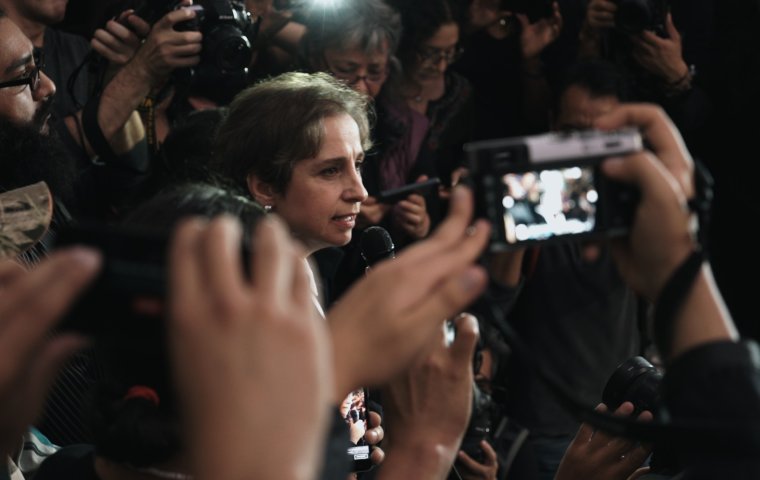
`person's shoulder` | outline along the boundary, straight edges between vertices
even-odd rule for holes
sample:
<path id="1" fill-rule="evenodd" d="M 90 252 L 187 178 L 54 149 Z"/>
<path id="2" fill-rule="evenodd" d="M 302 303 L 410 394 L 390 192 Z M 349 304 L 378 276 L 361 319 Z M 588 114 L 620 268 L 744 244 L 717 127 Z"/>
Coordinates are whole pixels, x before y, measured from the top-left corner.
<path id="1" fill-rule="evenodd" d="M 79 480 L 99 480 L 94 469 L 94 446 L 87 444 L 79 444 L 65 447 L 44 461 L 35 475 L 35 480 L 65 480 L 75 478 Z"/>

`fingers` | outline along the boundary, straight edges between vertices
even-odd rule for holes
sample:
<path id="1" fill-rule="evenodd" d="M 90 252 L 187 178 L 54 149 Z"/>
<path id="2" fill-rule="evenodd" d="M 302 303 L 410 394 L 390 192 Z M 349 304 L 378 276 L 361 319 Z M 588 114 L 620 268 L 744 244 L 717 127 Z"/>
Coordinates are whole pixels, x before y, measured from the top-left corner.
<path id="1" fill-rule="evenodd" d="M 368 419 L 368 423 L 371 427 L 365 434 L 364 439 L 371 445 L 376 445 L 382 441 L 384 437 L 384 430 L 381 424 L 381 419 L 380 415 L 376 412 L 369 412 Z"/>
<path id="2" fill-rule="evenodd" d="M 384 450 L 378 447 L 374 447 L 371 454 L 370 458 L 371 460 L 374 465 L 378 465 L 382 464 L 385 458 L 385 455 Z"/>
<path id="3" fill-rule="evenodd" d="M 15 261 L 11 260 L 5 260 L 0 263 L 0 288 L 4 288 L 7 284 L 8 286 L 27 273 L 26 269 L 21 265 Z"/>
<path id="4" fill-rule="evenodd" d="M 484 440 L 480 443 L 481 448 L 485 455 L 485 465 L 497 465 L 497 455 L 495 451 L 491 446 L 488 441 Z"/>
<path id="5" fill-rule="evenodd" d="M 101 259 L 97 252 L 82 248 L 74 248 L 57 252 L 31 272 L 10 285 L 0 298 L 0 349 L 9 359 L 25 361 L 30 353 L 34 351 L 53 325 L 68 309 L 75 299 L 94 278 L 100 267 Z"/>
<path id="6" fill-rule="evenodd" d="M 254 288 L 261 292 L 261 297 L 265 302 L 270 302 L 275 311 L 283 311 L 289 302 L 284 292 L 289 292 L 293 282 L 292 278 L 294 265 L 290 239 L 281 221 L 273 217 L 266 217 L 261 223 L 257 229 L 254 242 L 255 261 L 253 267 L 254 276 L 253 281 Z"/>
<path id="7" fill-rule="evenodd" d="M 472 266 L 449 278 L 441 287 L 434 290 L 412 311 L 411 316 L 416 319 L 445 318 L 450 317 L 467 306 L 481 294 L 487 285 L 487 274 L 482 267 Z M 461 348 L 465 350 L 470 340 L 465 343 L 464 339 Z"/>
<path id="8" fill-rule="evenodd" d="M 486 468 L 481 464 L 468 455 L 466 452 L 460 450 L 457 455 L 457 459 L 463 466 L 469 470 L 474 474 L 480 476 L 485 476 Z"/>
<path id="9" fill-rule="evenodd" d="M 457 365 L 461 365 L 465 364 L 469 366 L 470 361 L 473 357 L 479 334 L 479 328 L 477 320 L 473 315 L 466 313 L 458 316 L 455 320 L 456 328 L 456 336 L 450 348 L 452 357 Z"/>
<path id="10" fill-rule="evenodd" d="M 658 106 L 641 104 L 633 104 L 621 107 L 597 119 L 594 123 L 595 127 L 604 130 L 613 130 L 628 126 L 635 126 L 639 128 L 657 156 L 672 174 L 676 177 L 687 196 L 691 198 L 693 190 L 692 178 L 693 162 L 682 138 L 668 116 Z"/>
<path id="11" fill-rule="evenodd" d="M 27 389 L 25 397 L 30 404 L 25 405 L 25 410 L 34 415 L 41 410 L 49 389 L 55 380 L 60 370 L 71 356 L 77 351 L 83 348 L 87 343 L 84 338 L 72 335 L 64 335 L 52 339 L 38 352 L 32 357 L 32 364 L 26 377 Z"/>
<path id="12" fill-rule="evenodd" d="M 204 224 L 201 220 L 195 219 L 182 222 L 176 229 L 171 244 L 169 252 L 169 266 L 170 308 L 172 322 L 181 327 L 179 331 L 192 326 L 194 319 L 200 317 L 195 309 L 201 299 L 205 290 L 199 251 Z"/>
<path id="13" fill-rule="evenodd" d="M 196 12 L 190 9 L 184 8 L 179 8 L 168 13 L 157 22 L 155 26 L 160 29 L 171 30 L 179 23 L 185 22 L 191 20 L 196 17 Z"/>
<path id="14" fill-rule="evenodd" d="M 151 30 L 150 24 L 140 17 L 136 15 L 132 14 L 127 17 L 127 22 L 132 28 L 135 33 L 141 38 L 147 37 Z"/>
<path id="15" fill-rule="evenodd" d="M 226 313 L 232 311 L 243 293 L 241 287 L 244 282 L 240 249 L 241 245 L 242 231 L 239 222 L 233 218 L 224 216 L 212 221 L 201 236 L 201 273 L 206 285 L 207 295 L 213 302 L 214 310 L 221 313 L 220 318 L 227 318 Z"/>

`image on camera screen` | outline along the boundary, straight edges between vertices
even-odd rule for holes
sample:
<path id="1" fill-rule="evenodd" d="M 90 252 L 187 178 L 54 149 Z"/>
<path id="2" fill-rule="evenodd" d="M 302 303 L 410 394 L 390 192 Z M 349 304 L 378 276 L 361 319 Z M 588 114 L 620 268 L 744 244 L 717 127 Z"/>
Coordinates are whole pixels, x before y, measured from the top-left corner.
<path id="1" fill-rule="evenodd" d="M 594 185 L 594 168 L 573 166 L 568 168 L 505 174 L 502 178 L 507 190 L 503 200 L 506 241 L 512 243 L 534 240 L 542 240 L 561 235 L 584 233 L 592 231 L 596 223 L 597 203 L 600 197 Z"/>
<path id="2" fill-rule="evenodd" d="M 348 454 L 355 460 L 365 460 L 369 458 L 370 452 L 370 447 L 365 443 L 364 436 L 367 429 L 367 410 L 365 400 L 365 390 L 360 388 L 352 392 L 346 397 L 341 405 L 340 414 L 349 427 L 349 433 L 351 442 L 357 446 L 348 448 Z"/>

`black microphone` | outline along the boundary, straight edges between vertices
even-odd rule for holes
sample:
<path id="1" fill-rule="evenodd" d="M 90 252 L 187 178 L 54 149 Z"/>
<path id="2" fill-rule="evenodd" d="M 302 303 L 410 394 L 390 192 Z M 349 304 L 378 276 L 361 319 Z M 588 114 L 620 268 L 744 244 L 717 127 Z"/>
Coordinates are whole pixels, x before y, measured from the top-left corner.
<path id="1" fill-rule="evenodd" d="M 389 233 L 384 228 L 377 226 L 373 226 L 368 228 L 364 231 L 360 240 L 360 248 L 362 257 L 367 265 L 367 268 L 372 268 L 377 263 L 383 260 L 395 258 L 395 246 Z"/>

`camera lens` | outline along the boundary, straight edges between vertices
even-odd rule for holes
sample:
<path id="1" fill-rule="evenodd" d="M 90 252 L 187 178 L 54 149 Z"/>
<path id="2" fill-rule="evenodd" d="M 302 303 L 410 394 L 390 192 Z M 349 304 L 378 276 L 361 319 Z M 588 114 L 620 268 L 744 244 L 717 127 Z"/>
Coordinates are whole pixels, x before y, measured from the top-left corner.
<path id="1" fill-rule="evenodd" d="M 605 404 L 612 412 L 626 401 L 633 403 L 636 412 L 647 410 L 656 415 L 660 404 L 660 395 L 659 388 L 663 375 L 649 362 L 645 358 L 638 356 L 627 360 L 618 367 L 608 381 L 604 389 L 602 397 Z"/>

